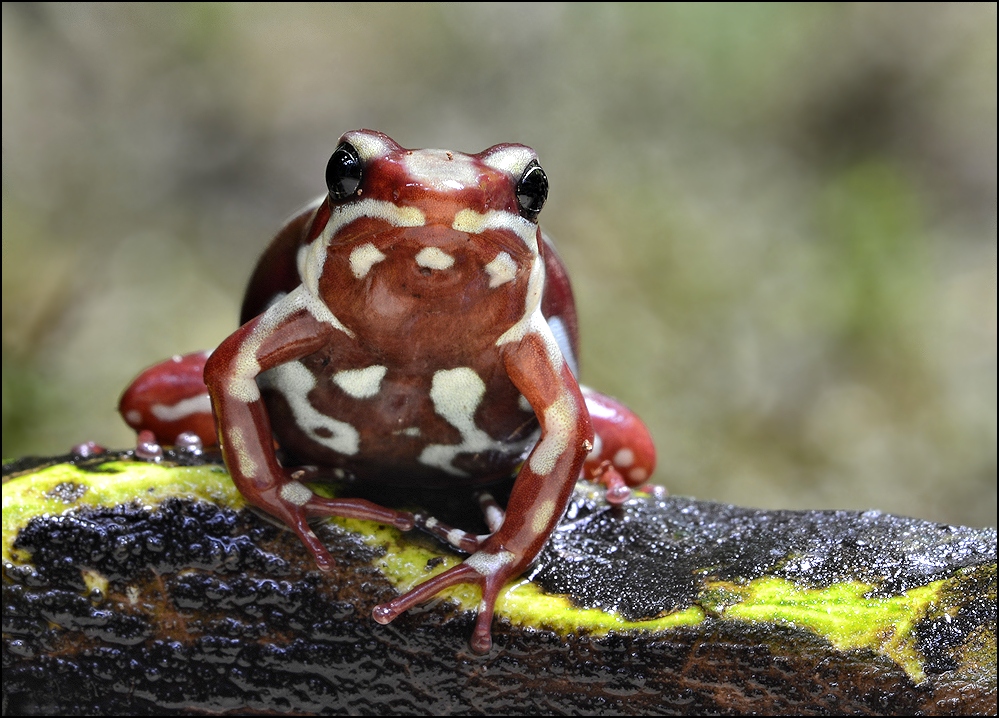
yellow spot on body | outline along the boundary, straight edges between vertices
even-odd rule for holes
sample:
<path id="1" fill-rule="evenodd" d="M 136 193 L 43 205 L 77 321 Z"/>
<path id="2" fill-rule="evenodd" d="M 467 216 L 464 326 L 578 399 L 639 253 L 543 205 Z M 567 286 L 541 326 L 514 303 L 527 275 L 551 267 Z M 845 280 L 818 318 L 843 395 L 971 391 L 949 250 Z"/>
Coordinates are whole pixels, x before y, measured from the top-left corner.
<path id="1" fill-rule="evenodd" d="M 346 370 L 336 373 L 331 379 L 346 393 L 354 398 L 361 399 L 373 397 L 379 393 L 381 382 L 387 371 L 387 367 L 378 365 L 360 369 Z"/>
<path id="2" fill-rule="evenodd" d="M 454 265 L 455 261 L 453 257 L 436 247 L 426 247 L 416 254 L 415 260 L 418 265 L 425 268 L 437 270 L 442 270 L 447 269 Z"/>
<path id="3" fill-rule="evenodd" d="M 303 506 L 312 498 L 313 492 L 303 484 L 296 481 L 292 481 L 282 486 L 280 490 L 280 495 L 282 499 L 297 506 Z"/>
<path id="4" fill-rule="evenodd" d="M 489 287 L 493 288 L 514 280 L 516 276 L 517 266 L 508 253 L 500 251 L 492 261 L 485 265 L 485 269 L 490 277 Z"/>
<path id="5" fill-rule="evenodd" d="M 543 437 L 532 452 L 529 462 L 530 469 L 537 474 L 544 476 L 552 472 L 557 462 L 568 446 L 570 437 L 574 431 L 578 413 L 577 407 L 571 395 L 563 391 L 556 400 L 544 410 L 542 423 L 543 427 Z"/>
<path id="6" fill-rule="evenodd" d="M 342 454 L 353 455 L 359 450 L 360 435 L 356 428 L 346 422 L 335 419 L 317 410 L 309 400 L 309 395 L 317 384 L 316 376 L 299 361 L 291 361 L 277 366 L 263 375 L 262 380 L 271 388 L 282 393 L 286 399 L 295 418 L 295 423 L 314 441 Z"/>
<path id="7" fill-rule="evenodd" d="M 615 466 L 619 468 L 629 468 L 634 462 L 634 453 L 631 449 L 623 448 L 616 452 L 612 460 L 612 461 Z"/>
<path id="8" fill-rule="evenodd" d="M 158 419 L 162 421 L 174 421 L 185 418 L 194 414 L 205 413 L 211 413 L 212 409 L 210 398 L 206 392 L 192 397 L 184 399 L 172 405 L 154 404 L 151 408 L 151 413 Z"/>
<path id="9" fill-rule="evenodd" d="M 494 575 L 500 571 L 504 566 L 514 562 L 516 558 L 514 554 L 509 551 L 502 550 L 496 553 L 491 553 L 483 551 L 478 551 L 464 561 L 465 563 L 475 569 L 480 575 L 487 576 Z"/>
<path id="10" fill-rule="evenodd" d="M 354 248 L 349 255 L 349 261 L 353 275 L 358 279 L 364 278 L 373 266 L 377 263 L 386 259 L 386 255 L 376 248 L 373 243 L 367 243 Z"/>
<path id="11" fill-rule="evenodd" d="M 638 482 L 645 481 L 648 477 L 648 473 L 645 469 L 638 467 L 630 470 L 628 474 L 629 478 L 633 481 Z"/>
<path id="12" fill-rule="evenodd" d="M 456 213 L 451 227 L 456 231 L 472 234 L 479 234 L 491 230 L 505 230 L 520 238 L 536 256 L 539 252 L 537 241 L 537 225 L 511 212 L 491 210 L 483 214 L 471 209 L 464 209 Z"/>
<path id="13" fill-rule="evenodd" d="M 531 526 L 534 533 L 539 534 L 545 533 L 553 517 L 555 509 L 555 502 L 549 499 L 542 502 L 533 509 L 531 517 Z"/>
<path id="14" fill-rule="evenodd" d="M 227 435 L 230 450 L 235 454 L 235 459 L 241 473 L 248 478 L 256 478 L 258 473 L 258 466 L 248 452 L 244 436 L 242 430 L 236 426 L 232 426 L 227 429 Z"/>

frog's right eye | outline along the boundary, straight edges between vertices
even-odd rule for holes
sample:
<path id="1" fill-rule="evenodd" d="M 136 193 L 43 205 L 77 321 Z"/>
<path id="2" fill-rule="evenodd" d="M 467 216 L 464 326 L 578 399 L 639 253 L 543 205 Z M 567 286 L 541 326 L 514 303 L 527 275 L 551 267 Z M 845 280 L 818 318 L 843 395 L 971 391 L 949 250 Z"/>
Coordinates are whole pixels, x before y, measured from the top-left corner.
<path id="1" fill-rule="evenodd" d="M 537 160 L 533 160 L 526 168 L 516 188 L 516 194 L 521 216 L 535 223 L 547 198 L 549 186 L 547 177 Z"/>
<path id="2" fill-rule="evenodd" d="M 342 142 L 336 149 L 329 160 L 326 171 L 326 180 L 330 196 L 337 200 L 343 200 L 355 194 L 360 186 L 362 175 L 362 163 L 356 149 L 349 142 Z"/>

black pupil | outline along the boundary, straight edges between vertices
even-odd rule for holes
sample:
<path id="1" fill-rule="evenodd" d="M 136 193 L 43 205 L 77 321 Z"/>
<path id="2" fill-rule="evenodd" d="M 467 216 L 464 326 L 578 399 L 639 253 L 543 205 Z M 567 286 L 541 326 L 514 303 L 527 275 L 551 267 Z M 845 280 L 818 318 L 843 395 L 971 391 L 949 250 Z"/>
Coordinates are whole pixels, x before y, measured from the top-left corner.
<path id="1" fill-rule="evenodd" d="M 548 181 L 545 173 L 535 160 L 527 168 L 517 187 L 517 198 L 521 213 L 525 218 L 533 220 L 538 216 L 547 198 L 548 192 Z"/>
<path id="2" fill-rule="evenodd" d="M 354 194 L 360 185 L 362 168 L 360 159 L 355 148 L 348 143 L 342 143 L 334 152 L 329 161 L 326 172 L 327 183 L 330 194 L 336 199 L 342 200 Z"/>

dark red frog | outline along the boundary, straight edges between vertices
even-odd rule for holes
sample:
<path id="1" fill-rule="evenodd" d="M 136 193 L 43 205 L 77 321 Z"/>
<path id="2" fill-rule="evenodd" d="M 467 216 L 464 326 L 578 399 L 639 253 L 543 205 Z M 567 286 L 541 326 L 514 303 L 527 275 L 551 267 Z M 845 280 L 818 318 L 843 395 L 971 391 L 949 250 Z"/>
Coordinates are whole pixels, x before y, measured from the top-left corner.
<path id="1" fill-rule="evenodd" d="M 330 499 L 316 495 L 303 480 L 322 480 L 322 471 L 383 484 L 427 487 L 478 486 L 517 474 L 504 515 L 494 511 L 489 519 L 492 534 L 478 537 L 441 528 L 432 518 L 421 524 L 470 554 L 463 562 L 374 610 L 374 619 L 383 624 L 452 584 L 469 583 L 481 586 L 482 598 L 471 644 L 477 653 L 490 650 L 493 607 L 500 588 L 532 563 L 559 522 L 580 473 L 607 484 L 609 501 L 622 502 L 631 487 L 645 482 L 654 468 L 655 452 L 645 425 L 620 403 L 577 384 L 578 320 L 565 267 L 537 223 L 548 193 L 548 180 L 531 148 L 501 143 L 474 156 L 438 149 L 408 150 L 381 133 L 365 130 L 345 133 L 326 167 L 328 193 L 292 218 L 269 246 L 254 271 L 242 308 L 242 326 L 212 353 L 178 357 L 146 371 L 122 397 L 121 411 L 132 427 L 154 431 L 159 441 L 172 444 L 182 431 L 193 431 L 212 444 L 211 407 L 226 464 L 237 487 L 248 501 L 287 523 L 325 570 L 334 562 L 307 522 L 312 517 L 341 516 L 372 520 L 409 530 L 415 516 L 354 498 Z M 275 439 L 287 458 L 285 467 L 275 458 Z"/>

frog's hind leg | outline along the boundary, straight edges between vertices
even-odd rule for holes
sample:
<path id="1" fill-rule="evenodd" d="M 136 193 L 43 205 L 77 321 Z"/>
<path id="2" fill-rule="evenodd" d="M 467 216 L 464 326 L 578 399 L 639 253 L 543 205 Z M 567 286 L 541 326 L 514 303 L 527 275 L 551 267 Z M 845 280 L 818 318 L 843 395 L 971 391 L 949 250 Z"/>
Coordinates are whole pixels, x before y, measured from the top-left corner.
<path id="1" fill-rule="evenodd" d="M 615 399 L 587 387 L 580 387 L 594 428 L 594 440 L 592 449 L 586 458 L 581 477 L 606 486 L 606 501 L 618 506 L 630 497 L 632 487 L 640 486 L 646 482 L 655 468 L 656 456 L 651 436 L 645 424 L 629 409 Z"/>
<path id="2" fill-rule="evenodd" d="M 433 517 L 419 512 L 414 515 L 415 526 L 423 530 L 459 551 L 468 554 L 474 554 L 487 539 L 501 527 L 505 518 L 505 511 L 488 491 L 478 492 L 478 501 L 490 533 L 482 534 L 474 534 L 450 526 Z"/>

